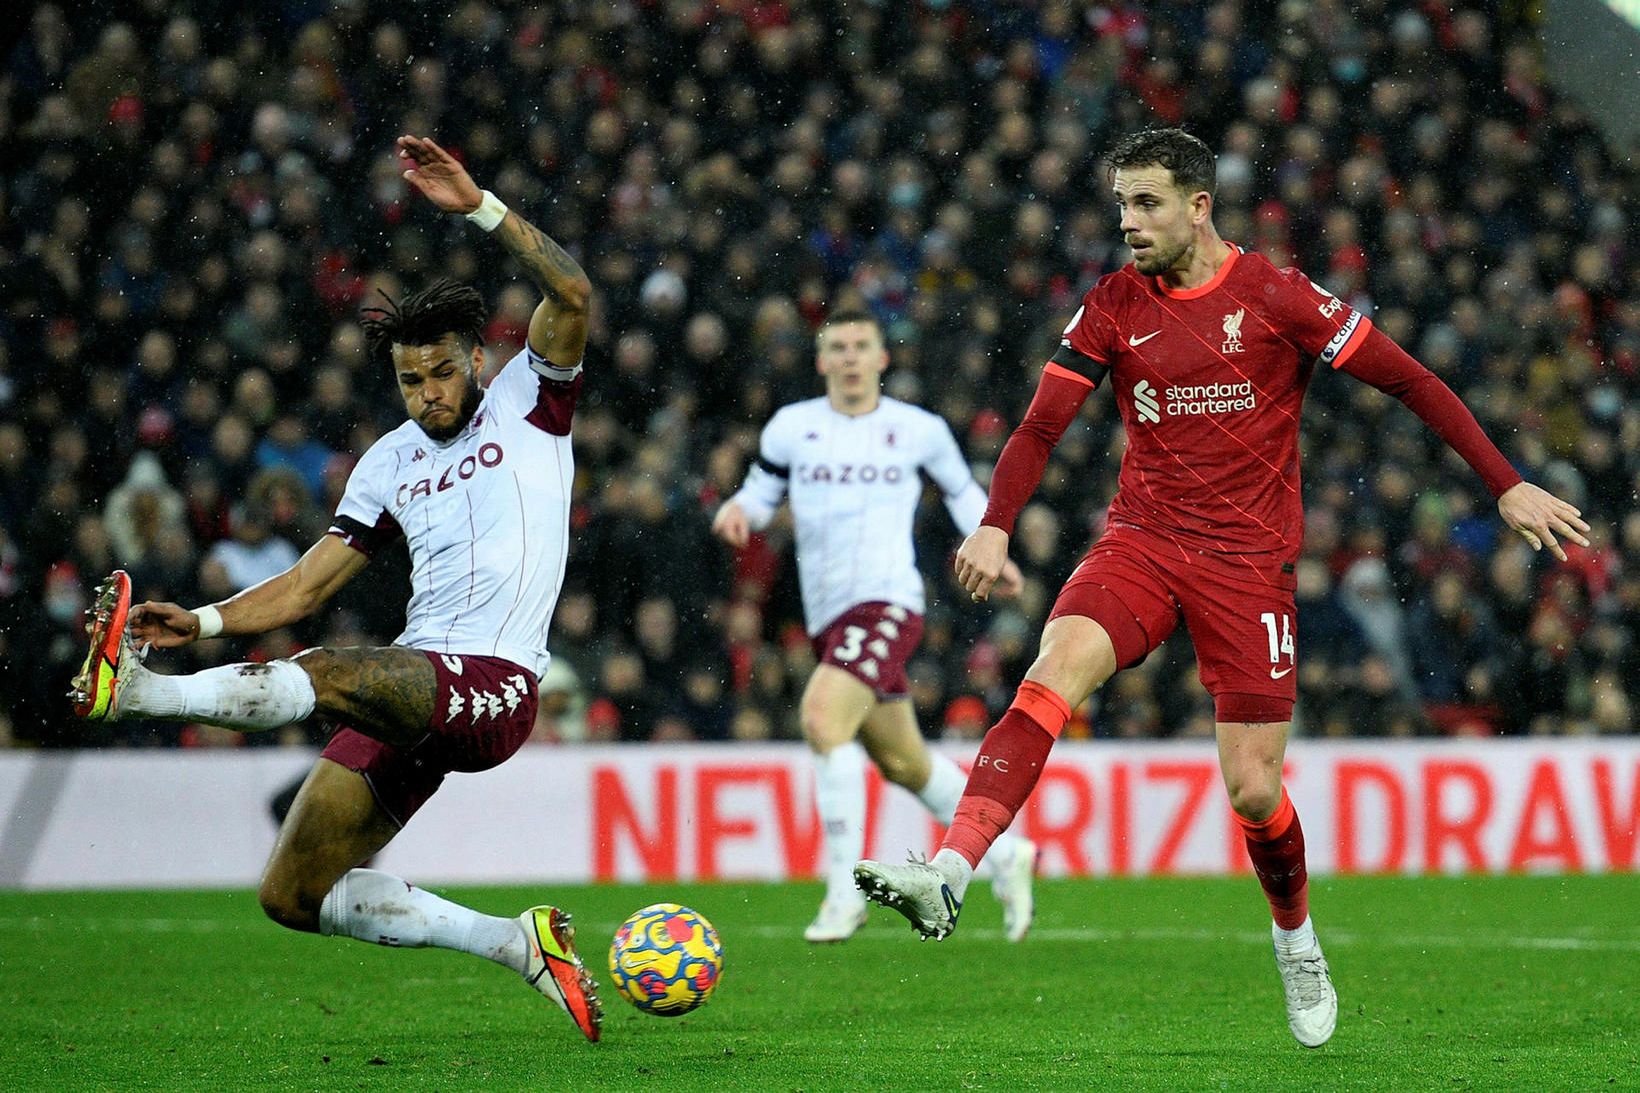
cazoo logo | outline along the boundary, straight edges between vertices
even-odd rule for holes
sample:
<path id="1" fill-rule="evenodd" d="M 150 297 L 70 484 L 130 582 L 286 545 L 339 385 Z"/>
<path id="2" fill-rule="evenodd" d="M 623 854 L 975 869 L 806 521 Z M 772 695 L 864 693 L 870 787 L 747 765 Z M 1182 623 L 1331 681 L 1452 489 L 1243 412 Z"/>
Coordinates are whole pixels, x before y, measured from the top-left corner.
<path id="1" fill-rule="evenodd" d="M 400 483 L 396 495 L 396 505 L 401 507 L 421 496 L 426 496 L 453 488 L 456 482 L 471 479 L 479 468 L 493 468 L 501 463 L 504 455 L 503 448 L 492 442 L 487 442 L 480 446 L 476 454 L 469 454 L 446 467 L 436 481 L 430 477 L 411 483 Z"/>
<path id="2" fill-rule="evenodd" d="M 903 474 L 901 467 L 892 464 L 882 467 L 872 464 L 839 463 L 835 465 L 825 464 L 800 464 L 795 469 L 795 477 L 799 483 L 871 484 L 880 481 L 894 485 L 902 480 Z"/>

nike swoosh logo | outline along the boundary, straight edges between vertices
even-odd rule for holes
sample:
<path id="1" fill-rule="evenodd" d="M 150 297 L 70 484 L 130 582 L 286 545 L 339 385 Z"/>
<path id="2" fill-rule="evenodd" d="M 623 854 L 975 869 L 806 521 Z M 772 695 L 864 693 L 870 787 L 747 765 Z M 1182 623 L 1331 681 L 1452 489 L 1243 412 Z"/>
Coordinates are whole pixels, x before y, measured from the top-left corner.
<path id="1" fill-rule="evenodd" d="M 946 909 L 951 918 L 953 923 L 958 919 L 962 905 L 961 901 L 956 900 L 948 885 L 941 884 L 941 893 Z"/>
<path id="2" fill-rule="evenodd" d="M 1272 679 L 1279 679 L 1290 673 L 1293 669 L 1290 667 L 1279 671 L 1273 667 L 1270 671 L 1270 675 Z"/>
<path id="3" fill-rule="evenodd" d="M 1143 337 L 1135 337 L 1130 335 L 1128 342 L 1130 347 L 1137 347 L 1162 333 L 1158 330 Z"/>

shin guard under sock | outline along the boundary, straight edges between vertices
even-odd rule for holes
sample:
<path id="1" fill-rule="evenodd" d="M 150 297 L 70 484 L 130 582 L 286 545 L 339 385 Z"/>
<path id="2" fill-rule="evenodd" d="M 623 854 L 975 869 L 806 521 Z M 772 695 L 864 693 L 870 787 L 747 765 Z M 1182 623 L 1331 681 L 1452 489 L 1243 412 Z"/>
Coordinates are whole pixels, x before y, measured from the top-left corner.
<path id="1" fill-rule="evenodd" d="M 1285 930 L 1297 929 L 1308 917 L 1307 874 L 1303 833 L 1298 817 L 1289 797 L 1283 788 L 1281 801 L 1275 813 L 1264 821 L 1251 821 L 1237 814 L 1236 819 L 1243 832 L 1249 856 L 1270 905 L 1275 924 Z"/>
<path id="2" fill-rule="evenodd" d="M 399 947 L 437 947 L 467 952 L 524 972 L 527 966 L 528 954 L 525 936 L 517 920 L 484 915 L 380 871 L 356 868 L 344 875 L 324 898 L 320 912 L 320 933 L 329 936 L 345 936 L 371 943 Z"/>
<path id="3" fill-rule="evenodd" d="M 306 670 L 291 660 L 276 660 L 264 664 L 240 663 L 208 669 L 188 675 L 166 677 L 138 667 L 121 699 L 122 716 L 151 716 L 193 721 L 241 730 L 273 729 L 300 722 L 315 712 L 316 694 Z"/>
<path id="4" fill-rule="evenodd" d="M 1011 707 L 985 737 L 942 848 L 954 851 L 975 867 L 998 836 L 1007 829 L 1037 783 L 1053 743 L 1069 719 L 1071 710 L 1063 698 L 1036 682 L 1028 680 L 1022 684 Z"/>

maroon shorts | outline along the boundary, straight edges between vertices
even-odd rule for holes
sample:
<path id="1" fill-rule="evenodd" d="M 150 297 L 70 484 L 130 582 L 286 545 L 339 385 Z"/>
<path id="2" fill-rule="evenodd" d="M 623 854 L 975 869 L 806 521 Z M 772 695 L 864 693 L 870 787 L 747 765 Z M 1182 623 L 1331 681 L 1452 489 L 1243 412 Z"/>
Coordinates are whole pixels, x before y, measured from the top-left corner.
<path id="1" fill-rule="evenodd" d="M 1215 699 L 1218 721 L 1282 721 L 1290 719 L 1296 692 L 1295 606 L 1292 588 L 1272 584 L 1259 570 L 1232 557 L 1197 551 L 1137 529 L 1116 525 L 1094 544 L 1062 589 L 1049 618 L 1067 615 L 1087 616 L 1100 624 L 1112 638 L 1119 669 L 1134 666 L 1162 643 L 1182 618 L 1194 644 L 1201 682 Z"/>
<path id="2" fill-rule="evenodd" d="M 850 608 L 828 625 L 822 633 L 812 639 L 815 652 L 821 663 L 840 668 L 868 686 L 883 700 L 905 698 L 909 692 L 906 664 L 919 643 L 923 628 L 922 617 L 903 607 L 881 602 L 868 602 Z"/>
<path id="3" fill-rule="evenodd" d="M 390 745 L 347 727 L 340 728 L 326 746 L 321 756 L 363 775 L 381 807 L 401 827 L 435 793 L 447 773 L 480 771 L 494 767 L 513 755 L 531 734 L 538 702 L 538 687 L 534 674 L 509 661 L 493 657 L 422 652 L 433 666 L 436 679 L 435 709 L 428 734 L 412 746 Z"/>

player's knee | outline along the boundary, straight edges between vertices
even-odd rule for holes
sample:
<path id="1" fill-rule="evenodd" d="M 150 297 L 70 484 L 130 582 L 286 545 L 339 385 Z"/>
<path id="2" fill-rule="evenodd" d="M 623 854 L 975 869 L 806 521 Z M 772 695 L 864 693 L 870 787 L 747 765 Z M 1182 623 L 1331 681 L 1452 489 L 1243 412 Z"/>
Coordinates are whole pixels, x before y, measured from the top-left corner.
<path id="1" fill-rule="evenodd" d="M 928 764 L 925 760 L 919 761 L 918 757 L 889 753 L 873 755 L 873 759 L 885 780 L 914 792 L 921 790 L 928 781 Z"/>
<path id="2" fill-rule="evenodd" d="M 1074 707 L 1108 680 L 1115 670 L 1115 661 L 1107 643 L 1095 648 L 1084 642 L 1067 639 L 1062 633 L 1046 634 L 1037 657 L 1026 677 L 1037 681 L 1061 696 Z"/>
<path id="3" fill-rule="evenodd" d="M 264 878 L 258 890 L 259 903 L 267 917 L 281 926 L 303 932 L 319 932 L 319 906 L 321 901 L 315 901 L 305 897 L 299 886 L 294 885 L 277 878 L 269 876 Z"/>
<path id="4" fill-rule="evenodd" d="M 342 706 L 346 696 L 337 679 L 338 660 L 329 650 L 322 648 L 310 648 L 297 654 L 291 660 L 307 673 L 315 691 L 316 711 L 322 715 L 334 715 L 343 713 Z"/>
<path id="5" fill-rule="evenodd" d="M 824 754 L 853 739 L 854 733 L 838 723 L 836 719 L 828 716 L 824 710 L 806 703 L 799 714 L 802 735 L 816 753 Z"/>
<path id="6" fill-rule="evenodd" d="M 1281 798 L 1281 785 L 1279 777 L 1270 778 L 1262 770 L 1247 776 L 1227 774 L 1226 787 L 1232 808 L 1237 815 L 1252 821 L 1262 821 L 1273 815 L 1279 806 Z"/>

